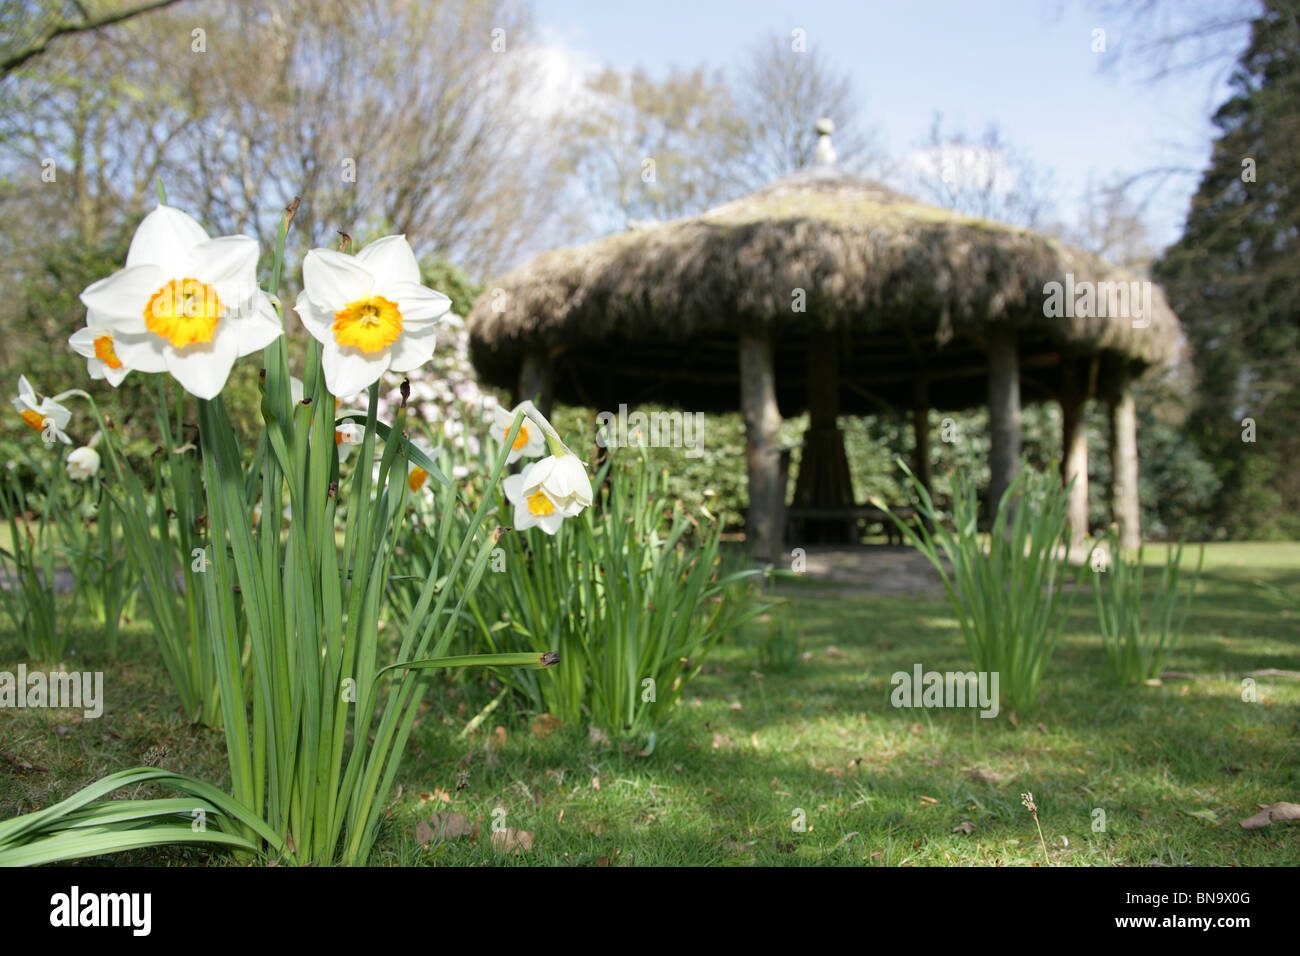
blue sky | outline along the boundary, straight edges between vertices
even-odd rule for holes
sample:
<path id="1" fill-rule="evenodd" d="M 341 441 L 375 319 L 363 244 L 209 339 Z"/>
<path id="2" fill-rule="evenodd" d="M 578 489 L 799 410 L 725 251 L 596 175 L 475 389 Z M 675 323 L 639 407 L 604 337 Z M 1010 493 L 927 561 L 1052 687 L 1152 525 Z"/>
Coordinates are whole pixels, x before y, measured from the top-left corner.
<path id="1" fill-rule="evenodd" d="M 1103 16 L 1095 4 L 1060 0 L 862 0 L 855 2 L 748 0 L 666 0 L 596 3 L 591 0 L 534 0 L 535 21 L 546 37 L 574 54 L 575 62 L 608 64 L 621 69 L 642 66 L 655 73 L 702 63 L 728 71 L 736 67 L 759 38 L 803 28 L 810 46 L 852 76 L 863 103 L 862 112 L 892 158 L 902 159 L 927 135 L 934 112 L 943 112 L 946 123 L 979 135 L 990 121 L 998 122 L 1004 139 L 1039 167 L 1052 173 L 1060 218 L 1072 222 L 1086 181 L 1166 166 L 1204 168 L 1214 133 L 1208 117 L 1226 95 L 1223 64 L 1151 83 L 1133 49 L 1142 37 L 1126 36 L 1127 21 Z M 1196 176 L 1170 179 L 1147 211 L 1147 221 L 1157 247 L 1177 239 Z M 1092 30 L 1105 28 L 1107 53 L 1092 53 Z M 1122 60 L 1123 69 L 1103 69 L 1106 59 Z"/>

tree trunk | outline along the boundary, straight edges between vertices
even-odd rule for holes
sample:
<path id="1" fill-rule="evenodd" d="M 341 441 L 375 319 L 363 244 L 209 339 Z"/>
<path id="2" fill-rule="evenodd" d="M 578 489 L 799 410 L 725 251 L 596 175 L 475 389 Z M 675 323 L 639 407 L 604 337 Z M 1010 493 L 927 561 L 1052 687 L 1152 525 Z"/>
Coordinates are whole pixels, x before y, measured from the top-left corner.
<path id="1" fill-rule="evenodd" d="M 778 447 L 778 432 L 781 421 L 775 391 L 772 337 L 768 330 L 741 332 L 739 346 L 742 411 L 746 427 L 748 479 L 748 505 L 747 538 L 756 560 L 773 563 L 782 556 L 783 530 L 780 526 L 785 490 L 780 484 L 780 451 Z"/>
<path id="2" fill-rule="evenodd" d="M 1119 525 L 1120 547 L 1126 551 L 1136 550 L 1141 544 L 1139 497 L 1139 473 L 1136 432 L 1136 409 L 1130 381 L 1124 378 L 1110 402 L 1110 437 L 1109 446 L 1112 468 L 1111 509 L 1113 521 Z"/>
<path id="3" fill-rule="evenodd" d="M 1062 386 L 1060 400 L 1062 416 L 1062 479 L 1067 486 L 1073 481 L 1069 494 L 1067 515 L 1070 528 L 1070 540 L 1072 548 L 1082 544 L 1089 532 L 1088 511 L 1088 446 L 1085 413 L 1087 395 L 1076 363 L 1067 358 L 1062 366 Z"/>
<path id="4" fill-rule="evenodd" d="M 1020 397 L 1016 340 L 1013 330 L 995 326 L 989 333 L 988 348 L 989 352 L 988 397 L 991 441 L 990 464 L 989 514 L 992 519 L 1004 493 L 1015 479 L 1019 467 L 1021 432 Z"/>

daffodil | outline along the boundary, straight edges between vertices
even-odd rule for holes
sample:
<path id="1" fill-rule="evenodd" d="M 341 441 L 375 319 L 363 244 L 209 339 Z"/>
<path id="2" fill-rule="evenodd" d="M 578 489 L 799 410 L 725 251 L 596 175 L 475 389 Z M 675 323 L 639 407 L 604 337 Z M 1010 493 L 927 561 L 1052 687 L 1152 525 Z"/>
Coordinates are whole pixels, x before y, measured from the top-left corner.
<path id="1" fill-rule="evenodd" d="M 506 463 L 513 463 L 523 456 L 534 458 L 542 454 L 545 449 L 545 439 L 543 431 L 530 418 L 525 417 L 513 442 Z M 509 411 L 497 405 L 493 411 L 494 420 L 489 430 L 493 438 L 500 442 L 504 442 L 512 426 L 517 413 L 525 407 L 521 405 Z"/>
<path id="2" fill-rule="evenodd" d="M 502 483 L 508 499 L 514 506 L 514 526 L 518 531 L 538 526 L 548 534 L 555 534 L 564 518 L 573 517 L 591 504 L 592 489 L 584 467 L 574 455 L 567 454 L 559 456 L 549 456 L 531 464 L 520 474 L 508 476 Z"/>
<path id="3" fill-rule="evenodd" d="M 373 384 L 385 371 L 410 372 L 427 362 L 434 354 L 436 325 L 451 307 L 449 297 L 423 286 L 414 253 L 404 235 L 382 237 L 352 256 L 323 248 L 309 251 L 303 262 L 304 288 L 294 307 L 308 332 L 322 343 L 322 364 L 328 388 L 334 395 L 351 396 Z"/>
<path id="4" fill-rule="evenodd" d="M 584 464 L 570 452 L 546 457 L 535 462 L 523 473 L 523 487 L 526 493 L 539 488 L 569 517 L 592 505 L 592 487 Z"/>
<path id="5" fill-rule="evenodd" d="M 86 327 L 77 331 L 67 340 L 74 351 L 87 359 L 88 373 L 93 380 L 107 380 L 114 388 L 119 385 L 131 369 L 117 355 L 112 328 L 100 320 L 95 313 L 88 313 Z"/>
<path id="6" fill-rule="evenodd" d="M 340 463 L 345 462 L 352 451 L 363 442 L 365 431 L 364 426 L 358 424 L 348 418 L 338 425 L 335 432 L 335 439 Z"/>
<path id="7" fill-rule="evenodd" d="M 160 205 L 143 219 L 132 240 L 123 269 L 91 285 L 80 295 L 94 322 L 111 328 L 113 355 L 127 368 L 145 373 L 169 372 L 190 394 L 210 400 L 221 391 L 237 358 L 263 349 L 284 331 L 269 297 L 257 287 L 258 241 L 241 235 L 212 239 L 194 219 L 174 207 Z"/>
<path id="8" fill-rule="evenodd" d="M 423 487 L 429 476 L 429 474 L 426 470 L 419 466 L 412 464 L 409 471 L 408 480 L 408 485 L 412 493 L 416 493 Z"/>
<path id="9" fill-rule="evenodd" d="M 10 401 L 18 412 L 25 424 L 42 435 L 48 445 L 57 440 L 67 444 L 72 444 L 71 440 L 64 432 L 71 419 L 71 412 L 52 398 L 39 396 L 25 377 L 20 375 L 18 396 Z"/>
<path id="10" fill-rule="evenodd" d="M 68 454 L 65 464 L 68 476 L 74 480 L 83 481 L 92 477 L 98 473 L 101 461 L 99 455 L 93 448 L 86 446 L 76 449 Z"/>

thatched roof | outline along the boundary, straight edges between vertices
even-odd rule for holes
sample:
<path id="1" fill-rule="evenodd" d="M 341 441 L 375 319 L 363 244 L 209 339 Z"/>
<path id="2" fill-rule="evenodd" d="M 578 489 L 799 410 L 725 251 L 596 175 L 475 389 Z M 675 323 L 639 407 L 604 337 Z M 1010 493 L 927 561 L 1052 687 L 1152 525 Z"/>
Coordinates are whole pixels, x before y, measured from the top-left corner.
<path id="1" fill-rule="evenodd" d="M 699 216 L 635 229 L 575 248 L 546 253 L 491 283 L 468 317 L 472 359 L 481 376 L 494 385 L 513 387 L 525 351 L 542 349 L 555 359 L 557 399 L 602 408 L 648 400 L 675 402 L 689 409 L 726 410 L 738 407 L 737 333 L 746 327 L 769 326 L 776 337 L 778 399 L 786 415 L 804 408 L 807 350 L 814 331 L 833 332 L 841 360 L 843 412 L 875 411 L 885 404 L 907 405 L 918 374 L 926 374 L 934 407 L 959 408 L 984 402 L 984 335 L 995 322 L 1017 328 L 1025 398 L 1030 402 L 1052 394 L 1062 360 L 1085 362 L 1098 355 L 1101 386 L 1121 368 L 1138 369 L 1170 359 L 1180 337 L 1178 322 L 1158 288 L 1152 288 L 1150 325 L 1135 329 L 1131 318 L 1044 316 L 1045 284 L 1136 280 L 1095 257 L 1025 229 L 959 215 L 917 202 L 878 184 L 818 169 L 797 174 Z M 803 311 L 794 310 L 798 288 L 804 291 Z"/>

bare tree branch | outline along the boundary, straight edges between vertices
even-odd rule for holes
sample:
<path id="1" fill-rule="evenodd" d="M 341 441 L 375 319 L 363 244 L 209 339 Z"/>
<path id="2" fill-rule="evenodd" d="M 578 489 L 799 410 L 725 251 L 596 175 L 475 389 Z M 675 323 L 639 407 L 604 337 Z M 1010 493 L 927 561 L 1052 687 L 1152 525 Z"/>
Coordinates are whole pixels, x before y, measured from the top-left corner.
<path id="1" fill-rule="evenodd" d="M 102 13 L 96 16 L 88 13 L 83 4 L 77 3 L 76 8 L 83 14 L 80 21 L 63 20 L 48 28 L 32 43 L 0 58 L 0 77 L 20 67 L 46 50 L 51 42 L 59 37 L 93 31 L 127 20 L 146 13 L 176 4 L 181 0 L 151 0 L 110 13 Z"/>

